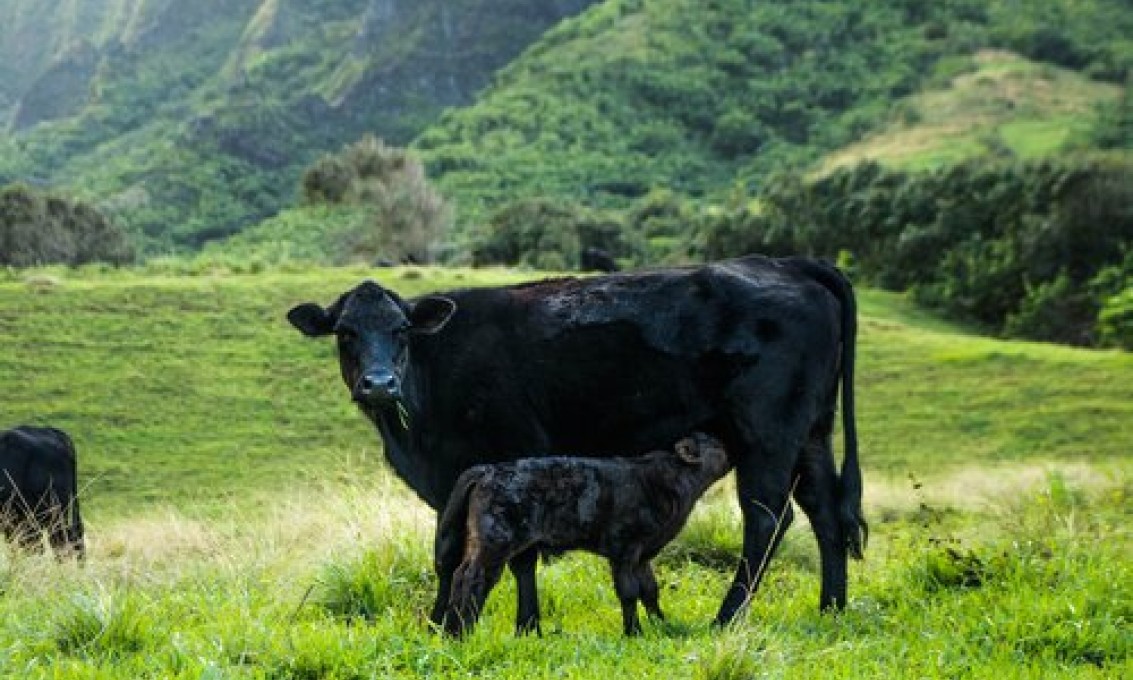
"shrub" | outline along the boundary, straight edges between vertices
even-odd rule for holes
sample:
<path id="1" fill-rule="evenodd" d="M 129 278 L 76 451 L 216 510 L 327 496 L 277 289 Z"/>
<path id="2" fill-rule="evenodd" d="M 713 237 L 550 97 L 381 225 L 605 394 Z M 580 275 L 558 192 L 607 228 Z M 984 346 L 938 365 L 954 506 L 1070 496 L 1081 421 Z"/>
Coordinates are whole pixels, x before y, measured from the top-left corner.
<path id="1" fill-rule="evenodd" d="M 1129 287 L 1120 293 L 1110 297 L 1104 302 L 1098 315 L 1097 330 L 1100 343 L 1107 346 L 1118 347 L 1128 350 L 1133 350 L 1133 287 Z"/>
<path id="2" fill-rule="evenodd" d="M 1071 282 L 1070 278 L 1063 272 L 1053 280 L 1028 287 L 1017 311 L 1008 315 L 1004 328 L 1005 335 L 1081 345 L 1095 344 L 1094 329 L 1097 312 L 1097 303 L 1084 291 L 1079 291 Z"/>
<path id="3" fill-rule="evenodd" d="M 40 193 L 24 185 L 16 184 L 0 189 L 0 265 L 23 266 L 46 264 L 65 264 L 73 266 L 98 261 L 114 264 L 123 264 L 133 260 L 133 249 L 125 234 L 98 210 L 88 204 L 76 200 Z"/>
<path id="4" fill-rule="evenodd" d="M 754 199 L 740 192 L 720 210 L 710 215 L 702 229 L 708 257 L 719 258 L 755 251 L 771 254 L 807 254 L 835 258 L 841 250 L 851 254 L 859 278 L 891 290 L 912 290 L 915 299 L 960 320 L 971 321 L 1008 335 L 1089 345 L 1098 341 L 1097 314 L 1104 300 L 1124 289 L 1132 263 L 1118 267 L 1133 245 L 1133 166 L 1128 161 L 1073 158 L 1060 162 L 988 164 L 986 160 L 928 172 L 903 172 L 867 162 L 811 181 L 794 172 L 768 179 Z M 1110 266 L 1120 273 L 1097 279 Z"/>
<path id="5" fill-rule="evenodd" d="M 506 204 L 492 215 L 473 248 L 473 260 L 475 265 L 504 264 L 514 265 L 518 264 L 555 270 L 576 269 L 579 265 L 579 256 L 583 249 L 591 247 L 603 249 L 615 258 L 632 256 L 635 250 L 631 239 L 627 238 L 622 223 L 609 212 L 590 209 L 575 203 L 544 198 L 519 199 Z"/>
<path id="6" fill-rule="evenodd" d="M 331 155 L 325 155 L 303 173 L 301 184 L 302 198 L 305 203 L 341 203 L 345 201 L 357 177 L 354 171 L 346 162 L 339 158 Z"/>
<path id="7" fill-rule="evenodd" d="M 358 225 L 339 234 L 337 244 L 337 260 L 352 260 L 426 263 L 433 260 L 435 248 L 452 225 L 452 208 L 428 181 L 422 163 L 406 149 L 389 146 L 374 136 L 368 135 L 334 155 L 325 156 L 305 171 L 301 184 L 303 199 L 309 203 L 344 204 L 357 206 L 367 215 Z"/>

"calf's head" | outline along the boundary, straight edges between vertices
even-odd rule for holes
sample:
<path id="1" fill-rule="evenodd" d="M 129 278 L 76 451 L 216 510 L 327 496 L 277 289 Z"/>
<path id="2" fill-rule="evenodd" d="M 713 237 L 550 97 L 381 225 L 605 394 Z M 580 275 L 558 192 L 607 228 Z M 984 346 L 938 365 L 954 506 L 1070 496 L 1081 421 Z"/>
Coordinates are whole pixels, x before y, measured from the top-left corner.
<path id="1" fill-rule="evenodd" d="M 325 308 L 313 301 L 297 305 L 288 312 L 287 318 L 294 327 L 309 337 L 336 336 L 342 377 L 352 396 L 360 405 L 373 406 L 400 402 L 403 396 L 411 340 L 414 335 L 435 333 L 441 330 L 456 311 L 455 302 L 443 296 L 428 296 L 412 301 L 405 301 L 395 293 L 371 281 L 365 281 L 339 297 L 337 301 Z"/>
<path id="2" fill-rule="evenodd" d="M 720 441 L 709 435 L 700 432 L 696 432 L 675 442 L 673 450 L 681 463 L 692 468 L 695 477 L 706 487 L 726 474 L 730 470 L 731 465 L 724 447 Z"/>

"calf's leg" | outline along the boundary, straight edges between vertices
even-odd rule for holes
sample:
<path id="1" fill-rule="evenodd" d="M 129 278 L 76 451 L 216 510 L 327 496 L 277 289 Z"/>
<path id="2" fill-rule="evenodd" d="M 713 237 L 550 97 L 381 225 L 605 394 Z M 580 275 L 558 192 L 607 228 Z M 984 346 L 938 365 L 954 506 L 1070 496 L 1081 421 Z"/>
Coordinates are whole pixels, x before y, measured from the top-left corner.
<path id="1" fill-rule="evenodd" d="M 636 571 L 640 590 L 640 596 L 645 609 L 652 618 L 659 620 L 665 620 L 659 604 L 659 588 L 649 561 L 640 563 Z"/>
<path id="2" fill-rule="evenodd" d="M 445 632 L 455 637 L 460 637 L 474 626 L 478 619 L 488 595 L 501 576 L 507 557 L 482 549 L 472 549 L 454 573 L 449 604 L 443 623 Z"/>
<path id="3" fill-rule="evenodd" d="M 624 635 L 635 636 L 640 634 L 642 629 L 637 614 L 637 604 L 641 590 L 638 576 L 633 564 L 611 560 L 615 589 L 621 605 Z"/>
<path id="4" fill-rule="evenodd" d="M 538 550 L 534 548 L 530 548 L 513 557 L 509 562 L 509 567 L 515 577 L 517 586 L 517 600 L 516 635 L 522 635 L 533 632 L 541 635 L 536 573 Z"/>
<path id="5" fill-rule="evenodd" d="M 429 618 L 431 623 L 438 627 L 443 625 L 447 608 L 451 599 L 454 574 L 461 564 L 464 547 L 464 528 L 462 524 L 438 525 L 434 547 L 434 566 L 438 579 L 438 590 L 435 602 Z"/>

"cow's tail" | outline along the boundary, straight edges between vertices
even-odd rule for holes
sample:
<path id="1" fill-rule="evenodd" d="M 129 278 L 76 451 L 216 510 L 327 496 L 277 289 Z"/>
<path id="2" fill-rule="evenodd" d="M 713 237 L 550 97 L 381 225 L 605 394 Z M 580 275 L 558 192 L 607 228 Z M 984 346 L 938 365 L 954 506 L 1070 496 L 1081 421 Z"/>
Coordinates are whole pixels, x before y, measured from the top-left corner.
<path id="1" fill-rule="evenodd" d="M 63 525 L 52 530 L 62 533 L 63 539 L 60 544 L 66 549 L 70 551 L 81 561 L 85 559 L 86 552 L 85 539 L 85 532 L 79 506 L 79 496 L 77 456 L 76 448 L 72 439 L 67 433 L 56 428 L 51 428 L 63 442 L 68 458 L 67 464 L 70 484 L 67 490 L 66 506 L 62 510 L 62 515 L 58 520 Z"/>
<path id="2" fill-rule="evenodd" d="M 79 491 L 76 479 L 72 489 L 68 518 L 68 539 L 71 549 L 80 561 L 85 560 L 86 552 L 85 531 L 79 503 Z"/>
<path id="3" fill-rule="evenodd" d="M 857 313 L 856 299 L 852 285 L 842 272 L 832 265 L 818 260 L 800 259 L 807 271 L 838 298 L 841 309 L 841 362 L 840 372 L 844 449 L 844 456 L 840 479 L 840 494 L 839 517 L 850 555 L 861 560 L 868 538 L 868 525 L 865 521 L 861 506 L 863 486 L 858 454 L 854 394 L 854 370 L 856 353 Z"/>

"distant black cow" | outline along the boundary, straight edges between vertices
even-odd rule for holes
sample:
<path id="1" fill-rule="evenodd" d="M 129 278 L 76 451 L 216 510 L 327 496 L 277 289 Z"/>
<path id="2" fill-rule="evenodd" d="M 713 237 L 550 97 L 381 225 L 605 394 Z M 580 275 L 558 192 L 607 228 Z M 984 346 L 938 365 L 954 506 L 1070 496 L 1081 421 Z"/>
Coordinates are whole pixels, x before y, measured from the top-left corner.
<path id="1" fill-rule="evenodd" d="M 57 429 L 48 427 L 20 426 L 0 433 L 0 523 L 7 539 L 24 548 L 41 547 L 41 537 L 44 532 L 57 555 L 74 554 L 81 558 L 85 552 L 83 527 L 78 504 L 75 448 L 69 436 Z"/>
<path id="2" fill-rule="evenodd" d="M 605 250 L 595 247 L 587 247 L 580 253 L 580 270 L 585 271 L 597 271 L 609 273 L 619 271 L 619 268 L 614 258 Z"/>
<path id="3" fill-rule="evenodd" d="M 392 468 L 434 509 L 442 508 L 460 474 L 474 464 L 515 459 L 536 451 L 552 455 L 599 456 L 656 450 L 695 430 L 721 439 L 735 467 L 744 536 L 742 557 L 716 619 L 721 625 L 731 620 L 758 586 L 768 559 L 791 520 L 790 491 L 809 517 L 818 542 L 822 566 L 821 607 L 841 607 L 846 600 L 847 553 L 859 558 L 865 539 L 853 398 L 856 308 L 852 286 L 836 268 L 815 259 L 748 257 L 706 265 L 457 291 L 407 300 L 371 281 L 363 282 L 326 308 L 312 302 L 295 306 L 287 317 L 306 336 L 336 335 L 341 374 L 356 403 L 378 428 Z M 830 447 L 841 385 L 844 460 L 840 476 Z M 522 588 L 536 564 L 532 550 L 509 563 Z M 537 612 L 520 612 L 520 622 L 537 619 Z"/>
<path id="4" fill-rule="evenodd" d="M 729 470 L 730 464 L 721 443 L 699 433 L 677 442 L 671 451 L 658 451 L 635 458 L 534 458 L 470 468 L 457 479 L 455 488 L 441 516 L 436 537 L 436 565 L 440 587 L 431 620 L 458 637 L 473 625 L 507 561 L 530 550 L 557 552 L 574 549 L 586 550 L 608 558 L 622 610 L 624 632 L 630 636 L 641 632 L 636 606 L 640 599 L 651 616 L 662 620 L 658 587 L 649 561 L 682 529 L 694 505 L 707 488 Z M 533 573 L 530 582 L 517 590 L 534 595 L 537 591 Z M 518 611 L 538 611 L 538 603 L 520 603 Z M 521 629 L 538 627 L 538 622 L 521 622 Z"/>

